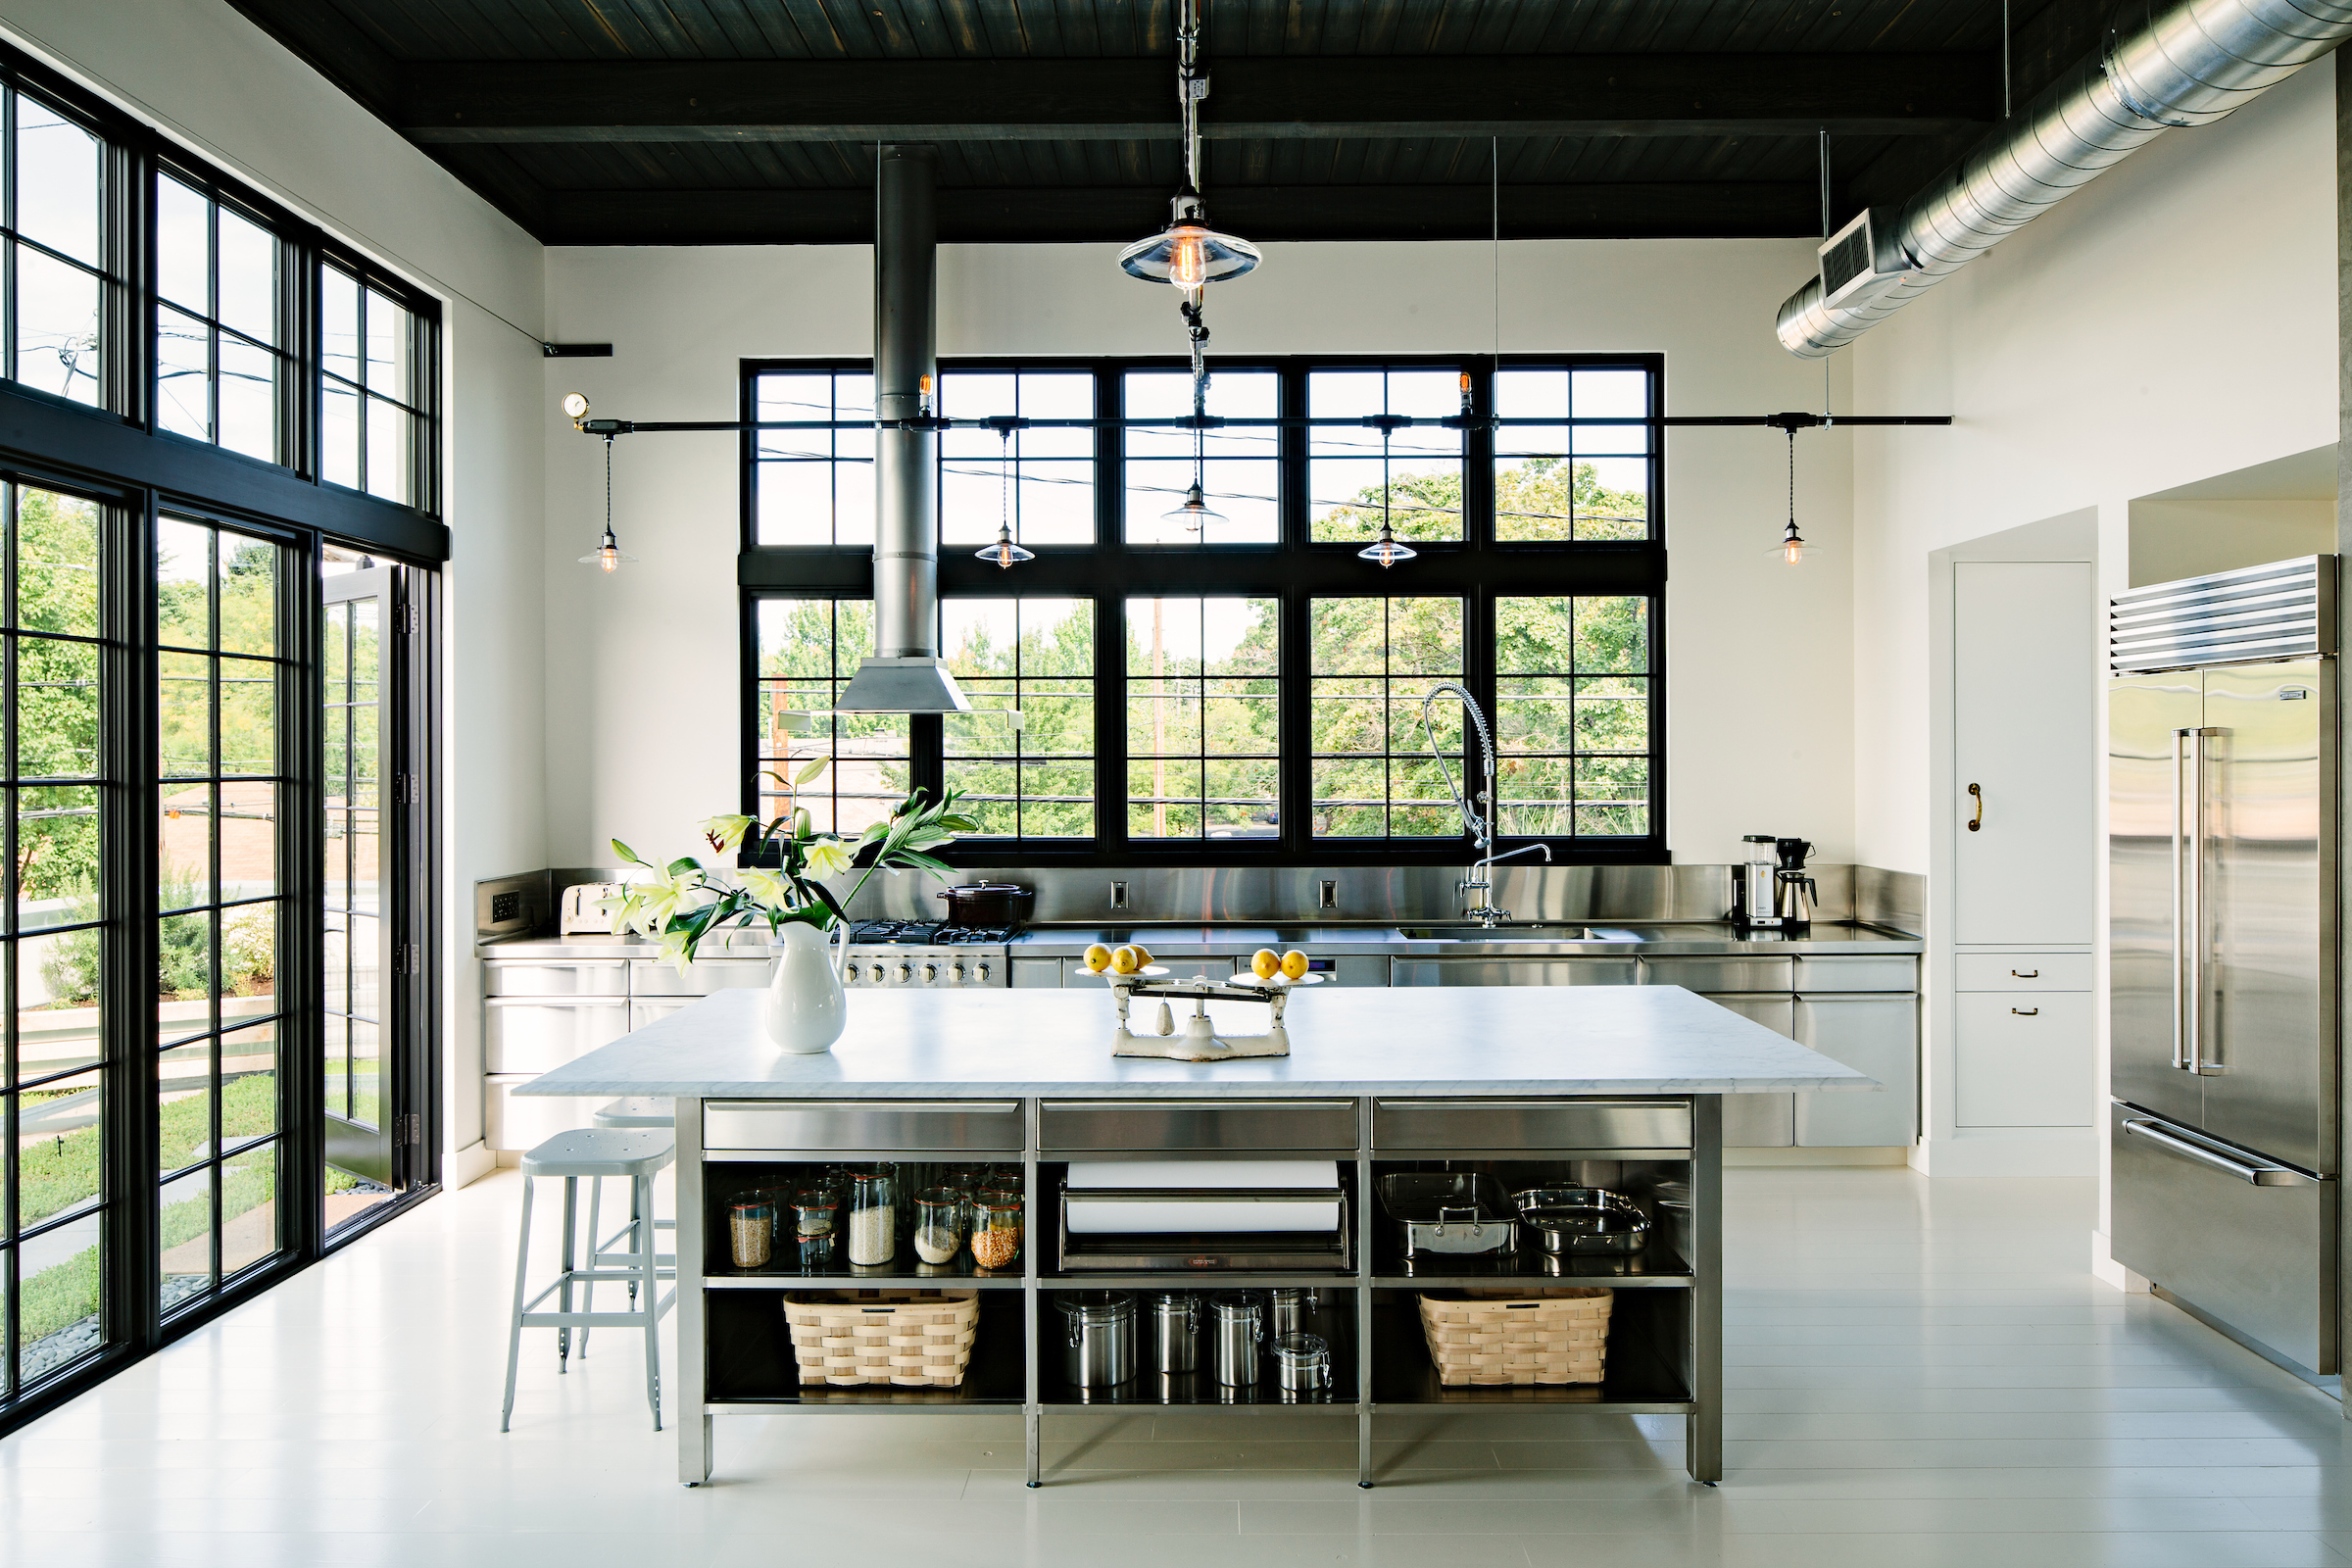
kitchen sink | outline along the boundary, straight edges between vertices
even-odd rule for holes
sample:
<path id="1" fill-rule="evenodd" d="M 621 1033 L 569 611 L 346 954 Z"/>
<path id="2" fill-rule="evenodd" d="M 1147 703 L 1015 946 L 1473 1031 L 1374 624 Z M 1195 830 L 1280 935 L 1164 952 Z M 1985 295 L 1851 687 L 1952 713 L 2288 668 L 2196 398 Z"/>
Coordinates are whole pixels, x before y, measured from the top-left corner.
<path id="1" fill-rule="evenodd" d="M 1617 928 L 1597 928 L 1559 922 L 1508 922 L 1490 927 L 1477 924 L 1463 924 L 1399 927 L 1401 936 L 1413 941 L 1547 942 L 1602 940 L 1639 940 L 1635 932 Z"/>

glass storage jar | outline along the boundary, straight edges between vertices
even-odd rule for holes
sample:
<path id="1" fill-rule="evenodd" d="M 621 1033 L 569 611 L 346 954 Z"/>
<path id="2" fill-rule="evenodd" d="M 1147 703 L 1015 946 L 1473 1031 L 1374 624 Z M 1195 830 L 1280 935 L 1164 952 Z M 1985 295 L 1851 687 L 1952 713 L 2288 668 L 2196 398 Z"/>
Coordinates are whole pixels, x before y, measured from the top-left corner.
<path id="1" fill-rule="evenodd" d="M 1014 1267 L 1019 1259 L 1024 1222 L 1023 1200 L 1019 1194 L 991 1189 L 977 1195 L 973 1204 L 970 1237 L 974 1260 L 981 1269 L 996 1271 Z"/>
<path id="2" fill-rule="evenodd" d="M 967 1223 L 967 1200 L 964 1194 L 949 1187 L 936 1187 L 927 1190 L 917 1198 L 913 1243 L 918 1259 L 924 1264 L 941 1265 L 953 1262 L 962 1250 Z"/>
<path id="3" fill-rule="evenodd" d="M 771 1258 L 775 1228 L 774 1204 L 762 1199 L 731 1204 L 729 1212 L 730 1222 L 729 1230 L 732 1261 L 739 1268 L 752 1269 L 765 1266 Z"/>
<path id="4" fill-rule="evenodd" d="M 852 1166 L 847 1173 L 849 1196 L 847 1206 L 848 1252 L 851 1265 L 873 1266 L 889 1264 L 896 1255 L 897 1181 L 895 1169 L 887 1164 Z"/>

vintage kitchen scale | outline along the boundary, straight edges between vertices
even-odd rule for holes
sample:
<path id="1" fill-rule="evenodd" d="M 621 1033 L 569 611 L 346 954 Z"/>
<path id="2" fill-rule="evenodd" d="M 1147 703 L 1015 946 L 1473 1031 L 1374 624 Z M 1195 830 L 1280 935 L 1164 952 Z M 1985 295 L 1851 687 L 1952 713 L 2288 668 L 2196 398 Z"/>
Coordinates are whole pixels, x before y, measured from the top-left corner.
<path id="1" fill-rule="evenodd" d="M 1291 1051 L 1283 1014 L 1292 990 L 1321 982 L 1323 977 L 1312 972 L 1298 979 L 1238 974 L 1222 981 L 1160 979 L 1170 972 L 1163 966 L 1152 965 L 1130 974 L 1105 972 L 1115 1003 L 1114 1056 L 1202 1061 L 1287 1056 Z M 1269 1029 L 1261 1034 L 1218 1033 L 1204 1008 L 1208 1000 L 1253 1002 L 1270 1005 Z M 1154 1034 L 1137 1034 L 1131 1026 L 1131 1006 L 1137 998 L 1159 1003 Z M 1195 1005 L 1179 1033 L 1170 999 L 1193 999 Z"/>

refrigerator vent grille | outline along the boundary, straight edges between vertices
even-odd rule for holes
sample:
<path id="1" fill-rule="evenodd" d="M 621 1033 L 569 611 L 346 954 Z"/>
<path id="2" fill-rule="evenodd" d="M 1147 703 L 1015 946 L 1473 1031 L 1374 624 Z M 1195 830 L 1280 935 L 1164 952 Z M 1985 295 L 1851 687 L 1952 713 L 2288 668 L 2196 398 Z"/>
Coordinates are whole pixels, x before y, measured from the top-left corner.
<path id="1" fill-rule="evenodd" d="M 2118 674 L 2211 664 L 2267 661 L 2334 654 L 2334 556 L 2316 556 L 2132 590 L 2110 602 L 2109 658 L 2111 671 Z"/>

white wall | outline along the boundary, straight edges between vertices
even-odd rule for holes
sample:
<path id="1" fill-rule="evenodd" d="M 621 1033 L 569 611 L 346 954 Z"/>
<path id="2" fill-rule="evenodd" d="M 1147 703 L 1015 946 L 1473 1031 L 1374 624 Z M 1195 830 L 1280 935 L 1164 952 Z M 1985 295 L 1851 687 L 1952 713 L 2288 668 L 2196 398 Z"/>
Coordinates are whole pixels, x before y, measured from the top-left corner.
<path id="1" fill-rule="evenodd" d="M 740 537 L 739 440 L 731 434 L 623 437 L 615 453 L 615 518 L 622 542 L 645 564 L 608 577 L 572 564 L 601 527 L 601 469 L 595 441 L 570 433 L 555 408 L 564 391 L 586 391 L 601 416 L 652 418 L 736 418 L 740 359 L 870 353 L 870 253 L 864 246 L 680 249 L 558 248 L 549 253 L 549 323 L 555 337 L 613 342 L 613 360 L 550 363 L 541 416 L 548 431 L 550 854 L 558 863 L 604 863 L 615 834 L 641 851 L 685 844 L 688 824 L 740 799 L 738 654 L 733 564 Z M 1784 519 L 1784 436 L 1758 428 L 1670 432 L 1666 499 L 1673 574 L 1668 599 L 1669 843 L 1679 859 L 1732 860 L 1745 831 L 1809 836 L 1828 861 L 1849 859 L 1853 844 L 1848 569 L 1830 563 L 1790 570 L 1770 557 Z M 1809 242 L 1509 242 L 1502 252 L 1501 348 L 1506 352 L 1664 351 L 1670 414 L 1752 414 L 1822 407 L 1825 371 L 1783 355 L 1769 330 L 1774 307 L 1812 260 Z M 1272 245 L 1258 273 L 1211 292 L 1212 354 L 1485 351 L 1494 343 L 1493 254 L 1483 243 Z M 941 355 L 1173 355 L 1184 348 L 1171 295 L 1119 275 L 1109 246 L 946 247 L 941 255 Z M 1849 449 L 1843 432 L 1799 440 L 1799 505 L 1806 535 L 1844 557 Z"/>
<path id="2" fill-rule="evenodd" d="M 471 955 L 473 879 L 545 864 L 540 564 L 542 432 L 536 417 L 543 252 L 535 241 L 220 0 L 138 0 L 133 4 L 66 0 L 0 0 L 0 28 L 19 44 L 410 278 L 444 302 L 444 513 L 451 529 L 442 796 L 447 804 L 448 932 L 444 996 L 445 1173 L 461 1182 L 488 1160 L 462 1152 L 480 1142 L 479 974 Z"/>

